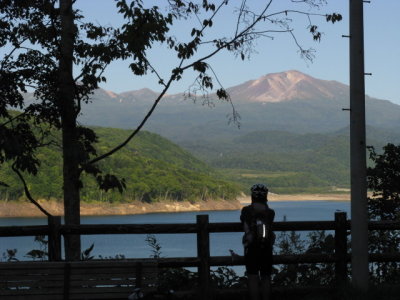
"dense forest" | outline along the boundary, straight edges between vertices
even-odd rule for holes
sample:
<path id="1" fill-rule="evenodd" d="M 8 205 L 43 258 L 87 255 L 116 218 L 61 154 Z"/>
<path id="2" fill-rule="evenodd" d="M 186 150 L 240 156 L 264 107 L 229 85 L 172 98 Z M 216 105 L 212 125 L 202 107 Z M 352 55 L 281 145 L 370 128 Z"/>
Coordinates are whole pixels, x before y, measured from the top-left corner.
<path id="1" fill-rule="evenodd" d="M 350 182 L 349 127 L 336 132 L 323 134 L 302 134 L 280 131 L 261 131 L 253 132 L 237 137 L 204 141 L 200 143 L 193 141 L 180 144 L 195 155 L 207 163 L 223 172 L 228 179 L 241 183 L 242 189 L 256 182 L 266 182 L 274 193 L 323 192 L 336 191 L 349 188 Z M 388 140 L 399 142 L 400 138 L 399 134 L 385 130 L 372 127 L 367 127 L 367 145 L 373 145 L 379 151 Z"/>
<path id="2" fill-rule="evenodd" d="M 184 144 L 185 150 L 159 135 L 148 132 L 142 132 L 137 139 L 120 152 L 101 163 L 102 170 L 116 174 L 124 179 L 127 187 L 123 193 L 111 190 L 105 192 L 98 189 L 92 176 L 83 176 L 82 200 L 87 202 L 94 201 L 118 202 L 136 200 L 150 202 L 169 200 L 181 201 L 185 200 L 194 201 L 210 199 L 233 199 L 242 192 L 248 193 L 248 187 L 257 182 L 267 183 L 273 193 L 291 193 L 336 192 L 349 187 L 349 145 L 348 128 L 335 133 L 327 134 L 300 134 L 278 131 L 262 131 L 254 132 L 234 138 L 218 139 L 213 142 L 201 143 L 192 142 Z M 47 199 L 62 199 L 61 162 L 61 153 L 56 146 L 41 148 L 37 157 L 43 162 L 38 176 L 27 176 L 29 187 L 35 197 Z M 10 187 L 0 187 L 0 200 L 24 199 L 23 187 L 11 169 L 5 165 L 0 171 L 0 176 Z M 126 135 L 127 130 L 98 127 L 94 127 L 95 131 L 100 137 L 96 148 L 99 153 L 103 153 L 123 140 Z M 373 145 L 379 150 L 383 144 L 384 135 L 378 129 L 369 127 L 369 145 Z M 389 139 L 394 140 L 400 139 L 392 134 Z"/>
<path id="3" fill-rule="evenodd" d="M 118 191 L 111 191 L 105 192 L 98 189 L 92 176 L 83 176 L 83 184 L 82 197 L 83 201 L 106 201 L 110 202 L 139 200 L 140 201 L 151 202 L 163 200 L 192 201 L 211 199 L 233 199 L 240 192 L 237 185 L 220 179 L 215 171 L 183 149 L 158 135 L 148 132 L 141 132 L 136 139 L 121 151 L 101 163 L 101 168 L 107 172 L 111 172 L 125 179 L 126 188 L 121 195 Z M 31 192 L 36 198 L 55 199 L 62 199 L 61 153 L 56 146 L 42 148 L 37 155 L 41 162 L 41 169 L 37 176 L 26 176 Z M 23 187 L 18 178 L 6 164 L 0 171 L 0 178 L 10 186 L 8 188 L 0 186 L 0 199 L 7 200 L 14 200 L 23 198 Z M 95 131 L 99 137 L 99 142 L 96 147 L 99 153 L 105 152 L 114 145 L 122 141 L 127 134 L 126 130 L 97 127 Z"/>

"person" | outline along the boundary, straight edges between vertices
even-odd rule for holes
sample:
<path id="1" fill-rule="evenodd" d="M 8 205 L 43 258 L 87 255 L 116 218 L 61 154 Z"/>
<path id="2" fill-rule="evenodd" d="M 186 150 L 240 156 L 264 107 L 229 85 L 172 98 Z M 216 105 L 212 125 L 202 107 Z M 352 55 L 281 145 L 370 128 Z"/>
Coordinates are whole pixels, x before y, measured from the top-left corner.
<path id="1" fill-rule="evenodd" d="M 274 210 L 270 209 L 267 203 L 268 189 L 264 184 L 256 184 L 251 187 L 251 204 L 242 208 L 240 219 L 244 230 L 243 242 L 246 271 L 248 279 L 248 287 L 251 300 L 259 300 L 261 295 L 261 300 L 266 300 L 270 299 L 271 289 L 272 253 L 273 244 L 275 240 L 275 235 L 272 231 L 271 227 L 274 220 L 275 214 Z"/>

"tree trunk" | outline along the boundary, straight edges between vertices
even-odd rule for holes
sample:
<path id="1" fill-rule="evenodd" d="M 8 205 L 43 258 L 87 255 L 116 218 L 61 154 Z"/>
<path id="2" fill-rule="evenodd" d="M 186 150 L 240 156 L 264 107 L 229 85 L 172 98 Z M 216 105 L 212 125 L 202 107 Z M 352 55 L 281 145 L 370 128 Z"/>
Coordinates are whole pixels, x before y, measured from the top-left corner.
<path id="1" fill-rule="evenodd" d="M 79 191 L 80 187 L 79 180 L 79 156 L 77 144 L 77 133 L 76 116 L 77 118 L 76 106 L 74 102 L 75 86 L 73 76 L 73 54 L 75 30 L 74 19 L 72 9 L 72 0 L 60 0 L 61 29 L 60 54 L 59 69 L 59 105 L 61 114 L 62 130 L 63 166 L 63 184 L 64 204 L 65 224 L 70 225 L 80 225 L 80 198 Z M 66 260 L 79 260 L 81 250 L 80 235 L 65 237 L 65 256 Z"/>

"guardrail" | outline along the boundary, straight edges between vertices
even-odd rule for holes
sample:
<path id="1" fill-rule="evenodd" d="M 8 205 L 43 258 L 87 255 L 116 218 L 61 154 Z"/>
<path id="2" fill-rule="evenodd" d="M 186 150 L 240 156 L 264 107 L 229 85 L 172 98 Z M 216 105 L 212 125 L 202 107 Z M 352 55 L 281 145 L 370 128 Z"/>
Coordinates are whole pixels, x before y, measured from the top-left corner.
<path id="1" fill-rule="evenodd" d="M 78 225 L 61 225 L 61 217 L 48 217 L 48 225 L 38 226 L 12 226 L 0 227 L 0 237 L 47 235 L 49 240 L 48 249 L 50 261 L 61 261 L 61 237 L 66 235 L 133 234 L 183 234 L 192 233 L 197 235 L 197 257 L 159 258 L 158 263 L 159 267 L 197 267 L 201 294 L 201 299 L 207 299 L 210 291 L 210 266 L 223 266 L 244 265 L 244 257 L 239 257 L 233 260 L 231 256 L 210 256 L 210 233 L 237 232 L 242 232 L 242 227 L 240 223 L 209 223 L 208 215 L 197 215 L 196 223 L 186 224 L 134 224 Z M 347 263 L 351 260 L 347 247 L 347 238 L 348 232 L 351 228 L 351 223 L 344 212 L 336 212 L 333 221 L 308 221 L 286 222 L 274 222 L 272 230 L 277 231 L 301 231 L 330 230 L 334 231 L 335 245 L 335 250 L 333 254 L 274 255 L 272 264 L 324 263 L 335 263 L 335 279 L 338 286 L 347 280 Z M 386 221 L 382 222 L 369 222 L 369 230 L 400 230 L 400 222 Z M 369 262 L 400 261 L 400 253 L 392 253 L 388 254 L 370 254 Z"/>

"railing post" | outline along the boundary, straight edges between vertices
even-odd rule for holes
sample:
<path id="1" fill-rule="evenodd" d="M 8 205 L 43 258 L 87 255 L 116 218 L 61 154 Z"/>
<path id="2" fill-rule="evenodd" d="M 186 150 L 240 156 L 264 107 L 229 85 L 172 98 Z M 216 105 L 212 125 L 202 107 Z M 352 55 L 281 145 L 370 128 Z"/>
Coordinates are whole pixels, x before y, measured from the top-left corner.
<path id="1" fill-rule="evenodd" d="M 208 227 L 209 221 L 209 215 L 197 215 L 197 253 L 199 261 L 198 269 L 199 283 L 199 299 L 204 300 L 210 299 L 210 267 L 209 263 L 210 253 L 210 244 Z"/>
<path id="2" fill-rule="evenodd" d="M 49 232 L 48 239 L 48 257 L 49 261 L 61 261 L 61 236 L 60 232 L 61 222 L 61 217 L 59 216 L 49 216 L 48 219 Z"/>
<path id="3" fill-rule="evenodd" d="M 336 259 L 335 268 L 335 278 L 337 286 L 343 286 L 347 281 L 347 232 L 346 226 L 347 220 L 347 216 L 346 212 L 336 212 L 335 215 L 335 255 Z"/>

